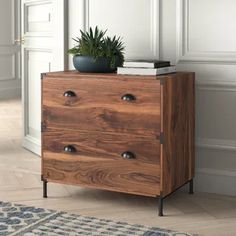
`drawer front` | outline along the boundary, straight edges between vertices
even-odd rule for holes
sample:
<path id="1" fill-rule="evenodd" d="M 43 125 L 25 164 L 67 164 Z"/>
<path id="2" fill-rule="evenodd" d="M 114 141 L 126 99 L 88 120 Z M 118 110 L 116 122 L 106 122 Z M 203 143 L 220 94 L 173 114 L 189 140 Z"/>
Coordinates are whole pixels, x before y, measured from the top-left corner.
<path id="1" fill-rule="evenodd" d="M 144 163 L 132 162 L 128 162 L 125 160 L 119 160 L 103 158 L 98 159 L 96 158 L 83 156 L 77 157 L 64 154 L 58 154 L 49 152 L 45 152 L 43 158 L 43 177 L 49 181 L 79 185 L 122 192 L 153 196 L 159 195 L 160 191 L 160 172 L 159 165 L 155 165 Z"/>
<path id="2" fill-rule="evenodd" d="M 158 80 L 128 79 L 124 80 L 106 79 L 67 79 L 58 78 L 54 79 L 45 77 L 43 81 L 43 120 L 51 127 L 66 127 L 70 129 L 97 131 L 118 132 L 130 132 L 145 135 L 158 135 L 160 132 L 160 83 Z"/>
<path id="3" fill-rule="evenodd" d="M 119 160 L 123 158 L 128 158 L 132 159 L 137 162 L 144 163 L 160 164 L 160 142 L 155 138 L 147 138 L 140 136 L 131 135 L 123 134 L 116 134 L 97 132 L 71 131 L 58 129 L 52 129 L 48 128 L 42 133 L 43 141 L 43 151 L 47 152 L 51 152 L 59 154 L 67 153 L 71 155 L 85 156 L 89 157 L 100 158 L 105 158 L 110 159 Z M 127 165 L 129 162 L 127 159 Z"/>

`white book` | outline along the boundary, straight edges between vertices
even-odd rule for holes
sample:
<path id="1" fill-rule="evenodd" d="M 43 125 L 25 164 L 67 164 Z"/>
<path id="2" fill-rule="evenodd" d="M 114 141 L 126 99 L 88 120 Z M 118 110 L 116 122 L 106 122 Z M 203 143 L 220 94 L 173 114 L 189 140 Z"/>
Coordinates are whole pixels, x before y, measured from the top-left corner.
<path id="1" fill-rule="evenodd" d="M 171 67 L 155 68 L 157 69 L 147 68 L 136 68 L 118 67 L 117 70 L 117 74 L 126 75 L 159 75 L 172 73 L 176 72 L 176 66 L 169 66 Z"/>

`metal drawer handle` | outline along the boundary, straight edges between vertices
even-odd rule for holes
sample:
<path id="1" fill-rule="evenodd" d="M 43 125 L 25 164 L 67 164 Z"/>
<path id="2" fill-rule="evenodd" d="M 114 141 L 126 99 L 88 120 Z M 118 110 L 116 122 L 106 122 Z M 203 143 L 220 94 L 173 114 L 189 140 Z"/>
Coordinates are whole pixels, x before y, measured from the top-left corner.
<path id="1" fill-rule="evenodd" d="M 62 95 L 65 97 L 76 97 L 76 93 L 72 91 L 67 91 Z"/>
<path id="2" fill-rule="evenodd" d="M 130 94 L 126 94 L 122 96 L 121 99 L 125 101 L 132 101 L 136 100 L 136 97 L 134 95 Z"/>
<path id="3" fill-rule="evenodd" d="M 129 151 L 127 151 L 121 154 L 121 156 L 125 159 L 135 159 L 136 158 L 135 154 Z"/>
<path id="4" fill-rule="evenodd" d="M 68 153 L 75 153 L 76 152 L 76 148 L 75 147 L 71 145 L 68 145 L 64 147 L 64 151 Z"/>

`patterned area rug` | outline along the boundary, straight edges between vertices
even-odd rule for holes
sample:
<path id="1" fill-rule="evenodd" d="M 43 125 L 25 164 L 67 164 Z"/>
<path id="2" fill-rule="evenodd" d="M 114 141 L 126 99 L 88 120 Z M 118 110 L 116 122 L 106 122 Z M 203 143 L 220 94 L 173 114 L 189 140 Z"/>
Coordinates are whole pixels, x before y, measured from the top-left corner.
<path id="1" fill-rule="evenodd" d="M 21 235 L 32 236 L 36 235 L 45 236 L 54 236 L 58 235 L 67 236 L 84 235 L 95 236 L 101 235 L 108 236 L 190 236 L 189 234 L 156 228 L 152 228 L 141 225 L 132 225 L 122 222 L 116 222 L 109 220 L 99 219 L 92 217 L 86 217 L 79 215 L 72 214 L 39 208 L 3 202 L 0 202 L 0 236 L 11 235 L 23 236 Z"/>

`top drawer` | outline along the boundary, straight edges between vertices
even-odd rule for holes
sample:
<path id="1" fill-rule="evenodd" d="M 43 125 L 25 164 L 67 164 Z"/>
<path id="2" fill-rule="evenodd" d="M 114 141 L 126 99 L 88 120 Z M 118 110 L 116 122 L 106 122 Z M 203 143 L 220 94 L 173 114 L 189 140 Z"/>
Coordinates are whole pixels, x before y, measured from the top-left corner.
<path id="1" fill-rule="evenodd" d="M 50 78 L 45 76 L 43 80 L 43 120 L 49 127 L 65 127 L 69 129 L 88 130 L 119 132 L 130 132 L 149 135 L 152 134 L 158 135 L 160 131 L 160 84 L 159 80 L 131 79 L 110 79 L 88 78 Z"/>

